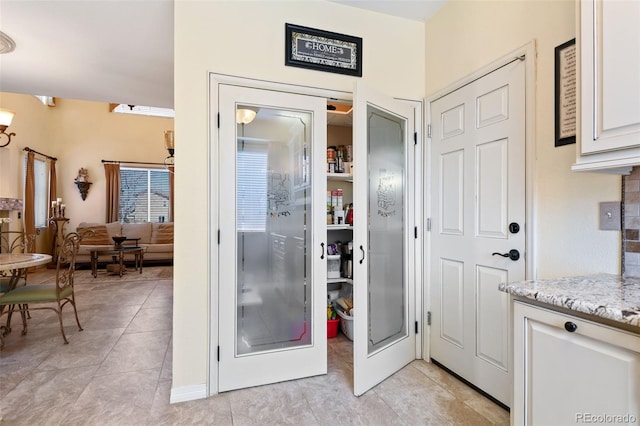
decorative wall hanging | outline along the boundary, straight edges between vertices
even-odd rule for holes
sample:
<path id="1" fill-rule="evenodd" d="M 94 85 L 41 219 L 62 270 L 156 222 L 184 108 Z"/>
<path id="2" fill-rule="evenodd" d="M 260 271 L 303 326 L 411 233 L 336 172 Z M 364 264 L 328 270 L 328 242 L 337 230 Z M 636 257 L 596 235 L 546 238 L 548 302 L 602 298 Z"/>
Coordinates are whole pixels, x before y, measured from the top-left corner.
<path id="1" fill-rule="evenodd" d="M 75 180 L 77 186 L 81 195 L 83 201 L 85 200 L 88 194 L 88 191 L 92 182 L 89 182 L 88 177 L 88 170 L 84 168 L 80 168 L 78 174 Z"/>
<path id="2" fill-rule="evenodd" d="M 362 77 L 362 38 L 285 23 L 285 65 L 336 73 Z"/>
<path id="3" fill-rule="evenodd" d="M 576 128 L 577 124 L 576 101 L 577 91 L 576 68 L 576 53 L 575 38 L 560 45 L 555 48 L 555 147 L 576 143 Z"/>

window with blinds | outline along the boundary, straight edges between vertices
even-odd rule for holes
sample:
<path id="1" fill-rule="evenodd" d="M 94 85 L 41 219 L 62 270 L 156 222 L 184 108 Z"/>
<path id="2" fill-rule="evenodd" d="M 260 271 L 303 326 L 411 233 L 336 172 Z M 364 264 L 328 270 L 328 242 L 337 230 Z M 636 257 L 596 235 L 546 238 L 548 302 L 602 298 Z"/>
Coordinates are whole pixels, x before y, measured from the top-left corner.
<path id="1" fill-rule="evenodd" d="M 48 215 L 49 211 L 48 207 L 49 203 L 48 196 L 49 198 L 49 166 L 47 161 L 42 159 L 34 158 L 34 183 L 35 187 L 34 196 L 34 205 L 35 227 L 38 228 L 46 228 L 48 225 Z M 23 166 L 23 176 L 24 188 L 26 188 L 27 155 L 25 155 Z"/>
<path id="2" fill-rule="evenodd" d="M 171 222 L 170 213 L 169 171 L 160 169 L 128 168 L 120 168 L 121 181 L 119 207 L 119 217 L 121 221 L 127 223 L 150 222 Z"/>
<path id="3" fill-rule="evenodd" d="M 266 227 L 267 207 L 267 168 L 268 162 L 267 147 L 264 145 L 244 143 L 237 153 L 236 164 L 237 170 L 236 174 L 237 210 L 237 231 L 242 232 L 264 232 Z"/>

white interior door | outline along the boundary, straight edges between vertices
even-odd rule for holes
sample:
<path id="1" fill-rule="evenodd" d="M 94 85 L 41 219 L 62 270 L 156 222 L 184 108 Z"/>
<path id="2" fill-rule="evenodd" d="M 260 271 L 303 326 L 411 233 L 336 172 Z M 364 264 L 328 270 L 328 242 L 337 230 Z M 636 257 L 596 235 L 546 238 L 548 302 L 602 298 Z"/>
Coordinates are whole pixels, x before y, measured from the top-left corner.
<path id="1" fill-rule="evenodd" d="M 354 340 L 354 394 L 360 395 L 415 359 L 415 329 L 414 236 L 413 192 L 414 166 L 414 110 L 390 98 L 374 93 L 358 83 L 354 98 L 354 219 Z"/>
<path id="2" fill-rule="evenodd" d="M 498 283 L 525 280 L 525 68 L 523 60 L 515 61 L 433 102 L 431 106 L 432 141 L 431 148 L 432 199 L 431 264 L 430 276 L 432 321 L 431 338 L 431 357 L 505 404 L 510 405 L 510 310 L 508 294 L 498 291 Z M 511 252 L 513 257 L 502 256 Z"/>
<path id="3" fill-rule="evenodd" d="M 325 173 L 326 100 L 322 98 L 221 84 L 219 91 L 219 256 L 219 305 L 217 310 L 219 329 L 219 390 L 224 391 L 323 374 L 327 371 L 326 313 L 326 261 L 324 256 L 326 187 Z M 254 114 L 252 122 L 245 118 Z"/>

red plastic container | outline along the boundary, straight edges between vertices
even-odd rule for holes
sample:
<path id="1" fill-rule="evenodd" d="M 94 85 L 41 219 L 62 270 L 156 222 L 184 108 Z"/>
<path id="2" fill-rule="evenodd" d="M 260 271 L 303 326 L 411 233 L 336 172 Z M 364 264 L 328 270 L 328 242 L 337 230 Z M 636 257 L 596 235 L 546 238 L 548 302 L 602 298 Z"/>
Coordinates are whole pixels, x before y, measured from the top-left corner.
<path id="1" fill-rule="evenodd" d="M 339 322 L 341 318 L 337 318 L 334 320 L 327 320 L 327 338 L 332 338 L 337 336 Z"/>

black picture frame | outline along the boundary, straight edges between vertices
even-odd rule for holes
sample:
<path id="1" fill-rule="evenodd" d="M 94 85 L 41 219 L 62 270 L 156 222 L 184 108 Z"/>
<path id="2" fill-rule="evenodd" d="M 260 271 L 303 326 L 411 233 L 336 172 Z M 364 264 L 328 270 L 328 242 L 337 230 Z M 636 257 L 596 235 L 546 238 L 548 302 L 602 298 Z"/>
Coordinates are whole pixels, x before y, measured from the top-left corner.
<path id="1" fill-rule="evenodd" d="M 576 143 L 577 117 L 577 106 L 576 102 L 577 90 L 576 70 L 577 70 L 575 38 L 560 45 L 555 48 L 555 146 L 556 147 Z"/>
<path id="2" fill-rule="evenodd" d="M 286 23 L 285 28 L 285 65 L 290 66 L 320 71 L 336 73 L 360 77 L 362 76 L 362 38 L 343 34 Z"/>

